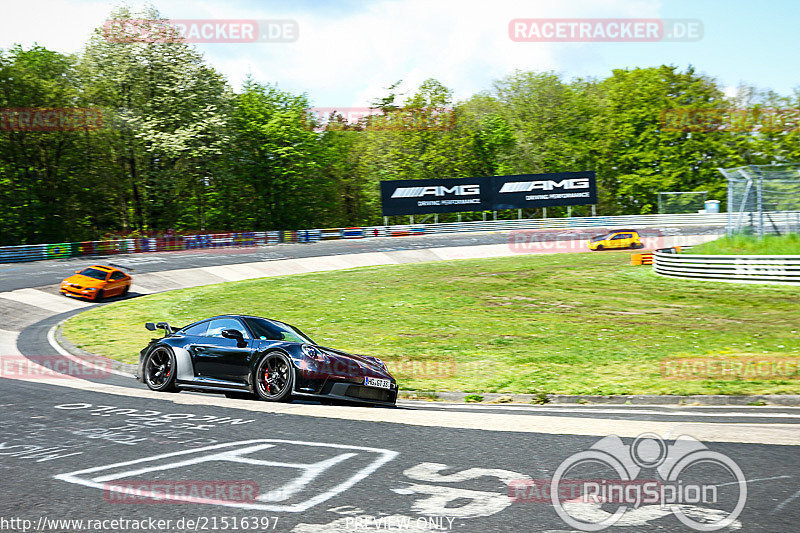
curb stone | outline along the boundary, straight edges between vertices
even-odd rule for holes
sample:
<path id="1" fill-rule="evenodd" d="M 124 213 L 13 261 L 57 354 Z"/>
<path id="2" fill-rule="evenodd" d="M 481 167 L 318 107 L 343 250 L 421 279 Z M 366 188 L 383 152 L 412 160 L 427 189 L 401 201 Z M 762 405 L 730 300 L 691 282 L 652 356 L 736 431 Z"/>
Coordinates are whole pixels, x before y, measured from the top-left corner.
<path id="1" fill-rule="evenodd" d="M 56 341 L 62 348 L 75 357 L 89 361 L 96 360 L 99 356 L 110 362 L 111 369 L 128 374 L 133 378 L 137 373 L 138 369 L 138 365 L 118 361 L 93 354 L 74 345 L 64 336 L 61 329 L 63 322 L 57 324 L 54 336 Z"/>
<path id="2" fill-rule="evenodd" d="M 526 404 L 539 403 L 550 405 L 662 405 L 685 406 L 747 406 L 758 405 L 781 406 L 800 406 L 800 395 L 688 395 L 684 396 L 674 395 L 567 395 L 547 394 L 542 402 L 542 396 L 531 394 L 485 393 L 448 392 L 400 390 L 400 399 L 457 402 L 463 403 L 466 396 L 478 394 L 484 397 L 482 404 L 507 403 Z"/>

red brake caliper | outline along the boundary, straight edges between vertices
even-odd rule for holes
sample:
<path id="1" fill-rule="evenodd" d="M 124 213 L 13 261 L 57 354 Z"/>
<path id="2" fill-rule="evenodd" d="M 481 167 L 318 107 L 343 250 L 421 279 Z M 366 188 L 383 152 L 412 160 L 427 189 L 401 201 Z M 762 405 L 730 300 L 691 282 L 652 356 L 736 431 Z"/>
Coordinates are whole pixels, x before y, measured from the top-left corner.
<path id="1" fill-rule="evenodd" d="M 264 380 L 266 389 L 269 394 L 271 392 L 270 388 L 269 379 L 269 373 L 268 369 L 265 369 L 264 374 Z"/>

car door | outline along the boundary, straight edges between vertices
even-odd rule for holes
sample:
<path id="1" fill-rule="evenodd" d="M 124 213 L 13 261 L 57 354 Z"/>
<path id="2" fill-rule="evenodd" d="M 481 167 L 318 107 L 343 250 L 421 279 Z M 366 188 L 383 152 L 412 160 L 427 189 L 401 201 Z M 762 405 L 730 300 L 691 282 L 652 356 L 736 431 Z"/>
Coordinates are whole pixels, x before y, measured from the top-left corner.
<path id="1" fill-rule="evenodd" d="M 191 352 L 196 376 L 209 380 L 219 380 L 241 384 L 246 384 L 249 371 L 249 365 L 253 342 L 246 328 L 237 318 L 227 317 L 209 320 L 207 332 L 193 343 Z M 224 329 L 234 329 L 241 332 L 244 340 L 244 345 L 240 346 L 238 340 L 221 337 Z"/>
<path id="2" fill-rule="evenodd" d="M 609 248 L 622 248 L 625 246 L 624 243 L 625 234 L 619 233 L 613 235 L 609 241 Z"/>
<path id="3" fill-rule="evenodd" d="M 119 271 L 115 271 L 111 273 L 111 274 L 107 282 L 106 288 L 104 292 L 107 296 L 118 295 L 122 293 L 127 283 L 126 276 L 123 272 Z"/>

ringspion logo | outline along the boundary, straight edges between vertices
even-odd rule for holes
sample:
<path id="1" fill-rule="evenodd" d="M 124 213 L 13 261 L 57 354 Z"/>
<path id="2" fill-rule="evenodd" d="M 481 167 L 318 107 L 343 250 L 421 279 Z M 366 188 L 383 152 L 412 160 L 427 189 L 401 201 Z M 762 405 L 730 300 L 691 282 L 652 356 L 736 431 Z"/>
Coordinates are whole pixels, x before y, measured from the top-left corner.
<path id="1" fill-rule="evenodd" d="M 737 519 L 744 507 L 747 497 L 747 479 L 738 464 L 725 454 L 710 449 L 697 439 L 684 435 L 670 443 L 654 433 L 642 433 L 627 445 L 616 434 L 605 437 L 583 451 L 572 454 L 559 465 L 549 480 L 520 479 L 509 484 L 509 498 L 516 502 L 540 502 L 549 500 L 559 517 L 572 528 L 582 531 L 600 531 L 626 520 L 631 523 L 666 512 L 672 513 L 684 526 L 697 531 L 716 531 L 724 528 L 741 529 L 741 524 Z"/>

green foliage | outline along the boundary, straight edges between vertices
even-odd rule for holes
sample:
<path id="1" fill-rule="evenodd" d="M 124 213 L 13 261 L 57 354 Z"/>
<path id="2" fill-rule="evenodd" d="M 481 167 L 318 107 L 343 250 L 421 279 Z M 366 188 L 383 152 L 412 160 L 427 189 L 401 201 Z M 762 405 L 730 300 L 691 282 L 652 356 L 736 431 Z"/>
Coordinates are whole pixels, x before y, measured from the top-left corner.
<path id="1" fill-rule="evenodd" d="M 553 72 L 516 71 L 496 81 L 491 89 L 456 103 L 452 89 L 431 78 L 406 94 L 398 80 L 372 100 L 377 114 L 353 126 L 339 115 L 321 132 L 309 117 L 310 97 L 281 90 L 276 84 L 247 80 L 237 94 L 194 46 L 183 43 L 110 42 L 98 27 L 80 54 L 66 55 L 38 46 L 0 50 L 0 107 L 100 107 L 104 113 L 104 127 L 96 131 L 56 132 L 0 131 L 0 245 L 96 239 L 108 234 L 289 229 L 380 224 L 379 180 L 439 178 L 584 170 L 597 171 L 600 197 L 598 215 L 655 213 L 658 192 L 709 190 L 709 198 L 725 202 L 726 183 L 716 168 L 800 159 L 800 133 L 796 130 L 690 132 L 664 131 L 660 122 L 664 110 L 678 108 L 769 110 L 799 107 L 800 94 L 786 96 L 742 86 L 733 98 L 725 98 L 718 82 L 689 68 L 683 71 L 674 66 L 614 70 L 606 79 L 566 79 Z M 110 19 L 161 19 L 155 7 L 136 11 L 123 6 L 110 13 Z M 563 216 L 567 208 L 550 208 L 549 216 Z M 454 220 L 455 214 L 440 216 L 441 221 Z"/>
<path id="2" fill-rule="evenodd" d="M 469 394 L 464 397 L 464 401 L 468 403 L 478 403 L 482 402 L 484 399 L 483 395 L 477 394 Z"/>

